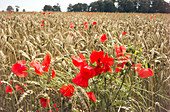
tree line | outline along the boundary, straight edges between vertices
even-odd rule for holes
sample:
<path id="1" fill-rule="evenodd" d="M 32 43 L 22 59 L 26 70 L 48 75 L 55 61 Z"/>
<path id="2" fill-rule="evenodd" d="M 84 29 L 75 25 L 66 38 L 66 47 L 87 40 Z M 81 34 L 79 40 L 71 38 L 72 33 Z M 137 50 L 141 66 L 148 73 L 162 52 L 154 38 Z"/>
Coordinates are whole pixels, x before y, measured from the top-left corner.
<path id="1" fill-rule="evenodd" d="M 67 12 L 82 12 L 86 11 L 91 12 L 131 12 L 148 13 L 170 13 L 170 3 L 168 3 L 163 0 L 97 0 L 99 1 L 92 2 L 88 5 L 85 3 L 79 3 L 72 5 L 71 3 L 67 8 Z M 61 11 L 61 9 L 59 3 L 57 3 L 57 4 L 53 6 L 49 5 L 45 5 L 42 10 L 45 11 Z M 7 11 L 13 10 L 15 9 L 11 6 L 8 6 L 7 9 Z M 16 6 L 16 11 L 19 11 L 19 6 Z M 25 9 L 22 10 L 25 11 Z"/>
<path id="2" fill-rule="evenodd" d="M 170 11 L 170 4 L 166 2 L 163 0 L 100 0 L 93 2 L 88 5 L 85 3 L 78 3 L 74 5 L 70 4 L 69 5 L 67 9 L 68 12 L 81 12 L 85 11 L 94 12 L 133 12 L 150 13 L 169 13 Z"/>

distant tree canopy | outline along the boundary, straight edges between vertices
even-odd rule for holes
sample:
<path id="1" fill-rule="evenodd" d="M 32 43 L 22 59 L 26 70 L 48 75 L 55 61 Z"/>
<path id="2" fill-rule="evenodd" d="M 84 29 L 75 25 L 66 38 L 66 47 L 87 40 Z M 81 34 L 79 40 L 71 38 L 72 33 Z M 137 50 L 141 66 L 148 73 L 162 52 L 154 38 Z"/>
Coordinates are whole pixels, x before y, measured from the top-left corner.
<path id="1" fill-rule="evenodd" d="M 43 11 L 61 11 L 60 6 L 57 2 L 57 5 L 52 6 L 50 5 L 45 5 L 43 9 Z"/>
<path id="2" fill-rule="evenodd" d="M 69 5 L 67 9 L 68 12 L 73 12 L 71 11 L 78 12 L 88 11 L 91 12 L 116 12 L 114 11 L 123 12 L 133 12 L 150 13 L 170 13 L 170 4 L 166 2 L 163 0 L 97 0 L 99 1 L 91 2 L 89 6 L 87 4 L 83 3 L 78 3 L 74 5 L 70 4 Z M 116 6 L 114 5 L 117 4 Z"/>
<path id="3" fill-rule="evenodd" d="M 6 10 L 8 11 L 12 11 L 10 10 L 14 11 L 14 8 L 12 6 L 8 6 Z"/>

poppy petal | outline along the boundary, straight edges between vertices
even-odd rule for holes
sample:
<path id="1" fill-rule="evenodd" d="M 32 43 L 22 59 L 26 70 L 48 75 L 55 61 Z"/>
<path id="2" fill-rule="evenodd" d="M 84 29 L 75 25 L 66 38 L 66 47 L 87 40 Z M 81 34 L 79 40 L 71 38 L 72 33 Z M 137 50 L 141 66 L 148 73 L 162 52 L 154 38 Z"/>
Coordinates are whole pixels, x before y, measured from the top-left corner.
<path id="1" fill-rule="evenodd" d="M 144 68 L 140 70 L 139 73 L 139 77 L 144 78 L 146 78 L 154 75 L 153 71 L 151 69 L 147 68 Z"/>

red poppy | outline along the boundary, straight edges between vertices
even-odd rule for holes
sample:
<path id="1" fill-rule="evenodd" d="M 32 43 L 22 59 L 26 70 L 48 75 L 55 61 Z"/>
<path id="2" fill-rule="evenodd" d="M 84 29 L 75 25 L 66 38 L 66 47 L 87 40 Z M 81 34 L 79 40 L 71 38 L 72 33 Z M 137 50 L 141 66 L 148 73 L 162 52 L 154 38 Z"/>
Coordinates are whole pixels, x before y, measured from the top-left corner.
<path id="1" fill-rule="evenodd" d="M 57 108 L 57 104 L 55 103 L 52 105 L 56 108 Z"/>
<path id="2" fill-rule="evenodd" d="M 70 24 L 70 28 L 73 28 L 73 25 L 75 24 L 71 23 Z"/>
<path id="3" fill-rule="evenodd" d="M 43 19 L 42 24 L 45 22 Z"/>
<path id="4" fill-rule="evenodd" d="M 146 78 L 154 75 L 153 71 L 151 69 L 147 68 L 144 68 L 140 70 L 139 73 L 139 77 L 144 78 Z"/>
<path id="5" fill-rule="evenodd" d="M 41 13 L 44 15 L 45 15 L 45 12 Z"/>
<path id="6" fill-rule="evenodd" d="M 82 24 L 85 26 L 88 22 L 86 21 Z"/>
<path id="7" fill-rule="evenodd" d="M 112 69 L 109 67 L 112 66 L 114 63 L 114 59 L 112 57 L 108 57 L 107 53 L 106 52 L 105 56 L 102 61 L 103 65 L 102 69 L 104 73 L 105 72 L 108 72 L 106 71 L 110 72 Z"/>
<path id="8" fill-rule="evenodd" d="M 14 12 L 12 11 L 11 9 L 10 13 Z"/>
<path id="9" fill-rule="evenodd" d="M 1 78 L 0 80 L 0 86 L 1 84 Z"/>
<path id="10" fill-rule="evenodd" d="M 15 89 L 18 90 L 18 93 L 24 93 L 24 91 L 19 85 L 15 85 Z"/>
<path id="11" fill-rule="evenodd" d="M 90 100 L 94 102 L 96 102 L 96 99 L 94 94 L 92 93 L 94 92 L 87 92 L 87 94 Z"/>
<path id="12" fill-rule="evenodd" d="M 44 24 L 41 24 L 41 26 L 44 26 Z"/>
<path id="13" fill-rule="evenodd" d="M 122 36 L 126 34 L 128 32 L 124 31 L 122 34 Z"/>
<path id="14" fill-rule="evenodd" d="M 30 66 L 34 67 L 35 71 L 38 75 L 43 76 L 42 72 L 43 73 L 44 72 L 41 66 L 41 64 L 33 59 L 32 58 L 32 63 L 29 63 Z"/>
<path id="15" fill-rule="evenodd" d="M 136 65 L 135 63 L 135 71 L 139 71 L 138 72 L 141 70 L 142 64 L 141 63 L 137 63 Z"/>
<path id="16" fill-rule="evenodd" d="M 51 79 L 55 78 L 56 76 L 55 71 L 53 69 L 52 72 Z"/>
<path id="17" fill-rule="evenodd" d="M 107 39 L 106 33 L 105 35 L 104 33 L 101 37 L 101 42 L 105 42 Z"/>
<path id="18" fill-rule="evenodd" d="M 93 25 L 96 25 L 97 23 L 98 22 L 93 22 Z"/>
<path id="19" fill-rule="evenodd" d="M 48 71 L 50 64 L 51 60 L 49 54 L 47 54 L 44 58 L 43 63 L 42 61 L 42 66 L 45 66 L 43 69 L 44 72 L 48 72 Z"/>
<path id="20" fill-rule="evenodd" d="M 12 94 L 12 88 L 10 86 L 6 86 L 5 92 L 8 93 Z"/>
<path id="21" fill-rule="evenodd" d="M 26 62 L 23 60 L 18 60 L 20 61 L 17 61 L 15 65 L 14 63 L 11 69 L 13 73 L 19 77 L 25 77 L 29 74 L 27 72 L 23 72 L 25 71 L 29 70 L 28 69 L 25 64 Z"/>
<path id="22" fill-rule="evenodd" d="M 97 10 L 97 8 L 94 9 Z"/>
<path id="23" fill-rule="evenodd" d="M 22 18 L 24 18 L 24 15 L 22 15 Z"/>
<path id="24" fill-rule="evenodd" d="M 50 14 L 51 14 L 51 12 L 47 13 Z"/>
<path id="25" fill-rule="evenodd" d="M 115 45 L 114 48 L 116 52 L 117 55 L 124 55 L 126 52 L 126 47 L 124 46 L 120 46 L 120 47 L 117 45 Z"/>
<path id="26" fill-rule="evenodd" d="M 74 91 L 74 87 L 70 84 L 69 83 L 66 87 L 66 85 L 61 86 L 63 87 L 59 89 L 61 90 L 59 90 L 62 95 L 67 97 L 71 97 L 73 95 Z"/>
<path id="27" fill-rule="evenodd" d="M 51 101 L 44 98 L 41 98 L 40 100 L 41 106 L 45 108 L 49 106 L 49 102 Z"/>
<path id="28" fill-rule="evenodd" d="M 96 66 L 94 69 L 95 72 L 95 76 L 100 75 L 98 74 L 102 73 L 103 70 L 102 70 L 101 66 Z"/>
<path id="29" fill-rule="evenodd" d="M 73 59 L 72 62 L 74 65 L 75 66 L 80 68 L 81 66 L 86 65 L 86 60 L 84 55 L 80 53 L 79 54 L 79 58 L 77 58 L 73 56 L 71 58 Z"/>
<path id="30" fill-rule="evenodd" d="M 123 66 L 122 64 L 118 64 L 115 70 L 115 72 L 118 72 L 122 70 Z"/>
<path id="31" fill-rule="evenodd" d="M 72 32 L 71 35 L 72 38 L 74 36 Z"/>
<path id="32" fill-rule="evenodd" d="M 90 62 L 92 63 L 97 62 L 97 66 L 103 58 L 104 52 L 102 51 L 97 52 L 96 50 L 92 52 L 90 56 Z"/>
<path id="33" fill-rule="evenodd" d="M 87 65 L 84 66 L 83 65 L 80 69 L 80 73 L 78 73 L 76 77 L 73 79 L 72 78 L 72 82 L 79 86 L 84 87 L 88 87 L 88 80 L 93 77 L 94 77 L 95 73 L 94 69 L 92 69 L 94 68 Z"/>
<path id="34" fill-rule="evenodd" d="M 85 27 L 86 30 L 88 26 L 87 25 L 83 26 Z"/>

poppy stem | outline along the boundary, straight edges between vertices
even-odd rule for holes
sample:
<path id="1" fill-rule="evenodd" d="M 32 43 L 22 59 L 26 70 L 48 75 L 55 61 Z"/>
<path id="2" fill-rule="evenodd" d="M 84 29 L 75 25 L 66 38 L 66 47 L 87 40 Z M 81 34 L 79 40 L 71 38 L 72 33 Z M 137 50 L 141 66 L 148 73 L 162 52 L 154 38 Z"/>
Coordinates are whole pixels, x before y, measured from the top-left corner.
<path id="1" fill-rule="evenodd" d="M 124 74 L 122 82 L 115 96 L 113 100 L 108 106 L 109 108 L 116 99 L 119 93 L 121 88 L 122 88 L 123 84 L 124 83 L 126 74 Z"/>

